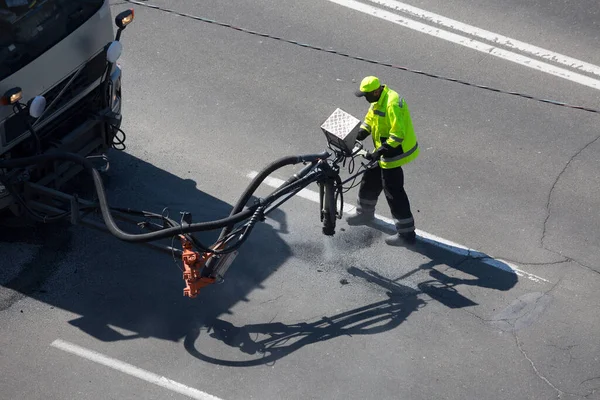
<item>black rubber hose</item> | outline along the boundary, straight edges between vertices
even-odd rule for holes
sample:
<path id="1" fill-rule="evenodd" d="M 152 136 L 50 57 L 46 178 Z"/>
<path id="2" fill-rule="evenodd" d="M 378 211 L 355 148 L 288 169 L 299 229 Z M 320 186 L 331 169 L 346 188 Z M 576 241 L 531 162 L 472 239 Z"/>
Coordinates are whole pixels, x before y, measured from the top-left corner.
<path id="1" fill-rule="evenodd" d="M 180 234 L 219 229 L 235 223 L 240 222 L 252 216 L 253 210 L 249 209 L 230 217 L 212 221 L 199 223 L 195 223 L 180 227 L 168 228 L 155 232 L 143 234 L 129 234 L 120 230 L 113 219 L 109 209 L 106 197 L 102 183 L 102 179 L 98 171 L 92 170 L 96 187 L 98 192 L 102 215 L 106 225 L 111 233 L 118 238 L 124 241 L 133 242 L 142 242 L 151 241 L 168 238 L 178 234 Z"/>
<path id="2" fill-rule="evenodd" d="M 316 154 L 300 156 L 287 156 L 274 161 L 259 172 L 242 194 L 232 210 L 230 216 L 235 215 L 241 211 L 259 186 L 271 173 L 278 169 L 303 162 L 313 163 L 319 160 L 328 158 L 331 154 L 326 151 L 319 154 Z M 207 262 L 203 271 L 203 276 L 212 276 L 217 261 L 211 257 Z M 235 222 L 223 228 L 217 242 L 222 241 L 232 230 L 235 224 Z M 308 172 L 307 168 L 302 170 Z"/>
<path id="3" fill-rule="evenodd" d="M 178 234 L 188 233 L 202 231 L 213 230 L 226 227 L 249 218 L 253 215 L 254 211 L 252 208 L 236 214 L 232 213 L 229 217 L 223 219 L 212 221 L 192 224 L 182 227 L 167 228 L 159 231 L 142 234 L 129 234 L 119 229 L 112 216 L 108 203 L 101 176 L 99 172 L 95 170 L 92 163 L 84 157 L 71 153 L 56 152 L 48 154 L 17 159 L 0 161 L 0 168 L 17 168 L 47 162 L 52 160 L 61 159 L 81 164 L 87 171 L 91 173 L 98 196 L 100 207 L 104 221 L 109 231 L 115 236 L 121 240 L 128 242 L 148 242 L 168 238 Z"/>
<path id="4" fill-rule="evenodd" d="M 273 162 L 258 173 L 256 177 L 252 180 L 250 184 L 242 194 L 232 210 L 230 216 L 234 215 L 240 212 L 263 181 L 273 172 L 278 169 L 303 162 L 309 162 L 311 163 L 329 157 L 329 153 L 326 151 L 322 153 L 302 156 L 290 156 L 281 158 Z M 232 231 L 234 224 L 231 224 L 223 229 L 218 240 L 220 240 Z"/>
<path id="5" fill-rule="evenodd" d="M 123 231 L 118 227 L 112 216 L 101 176 L 90 161 L 83 157 L 73 153 L 55 152 L 36 156 L 0 161 L 0 168 L 18 168 L 60 159 L 80 164 L 92 175 L 97 194 L 102 215 L 109 232 L 119 239 L 128 242 L 148 242 L 168 238 L 178 234 L 212 230 L 223 228 L 219 240 L 228 234 L 235 224 L 251 217 L 258 206 L 252 207 L 244 211 L 240 212 L 258 187 L 269 174 L 282 167 L 303 162 L 314 162 L 328 157 L 329 153 L 325 151 L 324 153 L 301 156 L 290 156 L 279 159 L 267 166 L 257 175 L 246 189 L 231 212 L 229 217 L 213 221 L 190 224 L 183 227 L 166 228 L 159 231 L 143 234 L 130 234 Z"/>
<path id="6" fill-rule="evenodd" d="M 287 189 L 292 185 L 297 183 L 313 170 L 318 163 L 316 162 L 312 162 L 302 169 L 302 170 L 295 174 L 282 184 L 274 191 L 270 194 L 267 198 L 275 196 L 282 191 Z"/>

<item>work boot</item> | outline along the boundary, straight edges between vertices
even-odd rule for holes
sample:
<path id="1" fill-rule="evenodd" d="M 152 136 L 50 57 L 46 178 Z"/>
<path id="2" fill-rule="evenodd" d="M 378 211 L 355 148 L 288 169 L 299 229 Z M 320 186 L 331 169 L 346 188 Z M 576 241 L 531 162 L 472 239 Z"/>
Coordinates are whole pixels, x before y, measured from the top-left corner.
<path id="1" fill-rule="evenodd" d="M 358 213 L 354 215 L 347 217 L 346 220 L 347 224 L 352 226 L 361 225 L 365 225 L 373 221 L 374 217 L 374 212 L 361 212 L 363 213 Z"/>
<path id="2" fill-rule="evenodd" d="M 416 244 L 416 234 L 413 232 L 409 233 L 405 233 L 392 235 L 385 238 L 386 244 L 393 246 L 412 246 Z"/>

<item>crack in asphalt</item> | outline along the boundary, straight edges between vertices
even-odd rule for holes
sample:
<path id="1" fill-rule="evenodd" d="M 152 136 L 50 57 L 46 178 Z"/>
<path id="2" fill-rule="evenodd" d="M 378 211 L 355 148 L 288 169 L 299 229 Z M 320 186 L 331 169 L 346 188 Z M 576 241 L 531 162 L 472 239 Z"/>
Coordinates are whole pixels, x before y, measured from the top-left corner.
<path id="1" fill-rule="evenodd" d="M 600 270 L 597 270 L 592 267 L 585 264 L 577 260 L 570 257 L 565 256 L 551 249 L 547 248 L 544 248 L 547 250 L 564 258 L 566 260 L 563 262 L 571 262 L 576 264 L 581 267 L 597 274 L 600 274 Z"/>
<path id="2" fill-rule="evenodd" d="M 544 221 L 543 226 L 542 235 L 540 241 L 541 247 L 549 251 L 553 251 L 546 247 L 544 242 L 547 232 L 547 224 L 551 215 L 552 197 L 554 191 L 563 174 L 564 174 L 572 162 L 584 151 L 590 146 L 600 139 L 600 135 L 588 143 L 584 146 L 572 156 L 558 175 L 549 192 L 546 205 L 546 217 Z"/>
<path id="3" fill-rule="evenodd" d="M 585 380 L 580 383 L 580 385 L 581 385 L 587 382 L 594 380 L 600 380 L 600 376 L 596 377 L 593 377 Z"/>
<path id="4" fill-rule="evenodd" d="M 267 300 L 260 303 L 259 304 L 261 305 L 276 301 L 285 295 L 282 295 L 284 294 L 280 295 L 272 299 Z"/>
<path id="5" fill-rule="evenodd" d="M 590 393 L 583 397 L 586 398 L 590 398 L 588 397 L 596 393 L 600 387 L 593 389 Z"/>
<path id="6" fill-rule="evenodd" d="M 546 245 L 545 241 L 548 230 L 547 225 L 552 213 L 551 211 L 552 205 L 552 197 L 558 183 L 573 161 L 584 151 L 600 139 L 600 135 L 599 135 L 580 149 L 572 156 L 558 175 L 549 192 L 546 205 L 546 215 L 543 224 L 542 234 L 540 240 L 540 248 L 550 252 L 560 257 L 560 260 L 549 262 L 542 262 L 538 263 L 515 260 L 508 257 L 501 257 L 502 259 L 516 264 L 525 265 L 537 265 L 541 266 L 548 265 L 554 265 L 572 262 L 583 268 L 600 275 L 600 271 L 574 258 L 566 256 L 551 248 Z"/>
<path id="7" fill-rule="evenodd" d="M 558 399 L 560 399 L 563 394 L 567 394 L 571 395 L 580 396 L 578 395 L 564 392 L 551 383 L 546 377 L 542 375 L 531 358 L 527 354 L 524 350 L 518 336 L 514 330 L 513 334 L 517 347 L 521 353 L 530 364 L 533 370 L 538 377 L 554 390 L 558 393 Z"/>
<path id="8" fill-rule="evenodd" d="M 563 394 L 571 395 L 581 397 L 581 395 L 564 392 L 557 387 L 547 378 L 541 373 L 537 367 L 534 362 L 528 355 L 523 348 L 522 344 L 517 334 L 515 327 L 517 321 L 522 318 L 528 315 L 530 313 L 527 313 L 515 319 L 508 319 L 491 320 L 483 318 L 476 314 L 472 312 L 465 310 L 465 312 L 473 316 L 479 320 L 483 322 L 495 322 L 502 321 L 507 323 L 513 328 L 511 331 L 515 340 L 518 349 L 523 356 L 530 364 L 535 374 L 550 387 L 557 392 L 559 400 Z M 546 293 L 550 292 L 553 289 L 549 289 Z M 586 395 L 589 396 L 590 394 Z"/>
<path id="9" fill-rule="evenodd" d="M 562 390 L 556 386 L 547 378 L 540 371 L 533 360 L 527 353 L 523 347 L 523 345 L 517 334 L 516 325 L 518 321 L 526 316 L 534 310 L 531 311 L 514 319 L 509 318 L 492 320 L 485 319 L 471 312 L 467 311 L 470 314 L 474 316 L 478 319 L 485 322 L 496 322 L 500 321 L 508 323 L 512 327 L 511 331 L 515 340 L 516 346 L 525 359 L 529 362 L 535 374 L 544 382 L 554 390 L 556 391 L 559 400 L 564 395 L 575 396 L 580 398 L 582 397 L 587 398 L 596 392 L 598 388 L 591 389 L 589 393 L 585 395 L 567 392 Z M 562 278 L 550 288 L 544 292 L 545 296 L 557 288 L 564 278 Z M 554 345 L 553 346 L 568 351 L 571 358 L 572 359 L 571 349 L 578 345 L 570 345 L 565 348 L 567 349 Z M 581 382 L 580 385 L 596 379 L 600 379 L 600 375 L 599 377 L 592 377 Z M 543 297 L 540 297 L 535 301 L 537 302 Z"/>
<path id="10" fill-rule="evenodd" d="M 516 331 L 514 328 L 518 320 L 528 314 L 526 314 L 516 319 L 513 324 L 509 321 L 505 321 L 509 324 L 513 326 L 513 331 L 512 331 L 517 347 L 524 357 L 528 360 L 537 376 L 556 391 L 558 394 L 558 398 L 559 400 L 563 394 L 581 397 L 581 395 L 572 393 L 565 392 L 561 390 L 553 384 L 544 376 L 540 372 L 531 358 L 527 354 L 523 348 Z M 565 278 L 562 278 L 543 294 L 546 295 L 553 291 L 563 280 Z M 540 300 L 538 299 L 536 302 Z"/>
<path id="11" fill-rule="evenodd" d="M 511 331 L 515 340 L 516 346 L 525 359 L 529 362 L 534 372 L 537 376 L 557 393 L 559 399 L 564 395 L 582 397 L 588 397 L 598 389 L 593 389 L 586 395 L 571 393 L 563 391 L 556 386 L 547 378 L 542 374 L 534 362 L 524 349 L 522 343 L 517 334 L 516 324 L 519 320 L 528 316 L 536 308 L 534 307 L 530 311 L 516 318 L 492 319 L 486 319 L 468 310 L 463 310 L 467 313 L 479 320 L 485 323 L 494 322 L 505 322 L 512 327 Z M 563 277 L 545 292 L 544 292 L 545 296 L 557 288 L 564 278 Z M 581 384 L 597 379 L 600 379 L 600 377 L 594 377 L 583 381 Z M 572 345 L 567 347 L 570 350 L 577 345 Z M 535 301 L 537 302 L 544 296 L 541 296 Z"/>

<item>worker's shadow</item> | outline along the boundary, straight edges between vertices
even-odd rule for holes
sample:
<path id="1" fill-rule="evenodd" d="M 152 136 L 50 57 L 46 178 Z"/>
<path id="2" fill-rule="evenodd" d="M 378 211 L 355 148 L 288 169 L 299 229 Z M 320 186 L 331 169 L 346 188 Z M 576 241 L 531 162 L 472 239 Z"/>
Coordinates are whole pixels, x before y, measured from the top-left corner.
<path id="1" fill-rule="evenodd" d="M 287 230 L 284 210 L 278 210 L 271 214 L 266 222 L 257 224 L 230 268 L 223 283 L 203 288 L 197 298 L 191 299 L 183 296 L 184 284 L 181 259 L 171 253 L 158 251 L 140 244 L 124 242 L 107 233 L 80 226 L 71 226 L 69 222 L 21 228 L 0 229 L 0 249 L 7 252 L 3 255 L 3 271 L 0 275 L 0 285 L 12 290 L 0 289 L 0 310 L 9 308 L 17 301 L 26 296 L 77 315 L 69 323 L 89 335 L 106 342 L 149 337 L 178 342 L 200 321 L 212 320 L 228 312 L 238 302 L 248 301 L 246 295 L 258 288 L 264 288 L 261 283 L 291 256 L 291 251 L 279 235 Z M 116 207 L 126 207 L 158 213 L 167 212 L 171 218 L 179 220 L 181 211 L 191 212 L 194 223 L 227 217 L 244 188 L 232 188 L 219 198 L 231 196 L 226 202 L 209 194 L 191 178 L 196 176 L 192 172 L 186 177 L 177 176 L 126 153 L 113 153 L 106 189 L 110 205 Z M 213 244 L 221 230 L 207 232 L 200 232 L 194 235 L 206 245 Z M 118 221 L 119 228 L 129 233 L 147 233 L 134 224 Z M 180 241 L 175 237 L 154 243 L 180 248 Z M 18 252 L 31 251 L 31 258 L 20 257 Z M 86 218 L 102 222 L 100 215 L 90 215 Z M 88 191 L 82 187 L 80 195 L 84 198 Z"/>
<path id="2" fill-rule="evenodd" d="M 478 304 L 459 293 L 457 289 L 460 286 L 474 286 L 502 291 L 508 291 L 518 283 L 518 276 L 514 270 L 505 263 L 480 252 L 470 251 L 445 243 L 439 242 L 431 238 L 417 237 L 417 243 L 407 249 L 421 254 L 430 260 L 411 271 L 394 279 L 396 283 L 420 272 L 427 271 L 431 279 L 421 281 L 417 284 L 420 290 L 450 308 L 459 308 L 477 305 Z M 393 229 L 389 226 L 379 223 L 375 227 L 384 232 L 394 234 Z"/>
<path id="3" fill-rule="evenodd" d="M 345 335 L 357 335 L 374 334 L 393 329 L 402 323 L 409 314 L 426 303 L 417 295 L 424 294 L 433 300 L 453 309 L 474 306 L 478 304 L 458 291 L 460 286 L 473 286 L 507 292 L 518 282 L 517 275 L 506 265 L 494 259 L 495 267 L 483 261 L 489 257 L 480 253 L 474 254 L 447 244 L 421 237 L 410 249 L 425 256 L 429 261 L 418 266 L 406 274 L 390 279 L 373 270 L 350 267 L 346 269 L 349 274 L 386 290 L 389 298 L 385 300 L 312 321 L 293 324 L 274 322 L 247 325 L 238 327 L 220 317 L 194 328 L 186 338 L 184 343 L 188 352 L 201 360 L 219 365 L 245 367 L 271 363 L 307 345 Z M 214 339 L 229 347 L 242 351 L 229 359 L 214 356 L 211 351 L 221 354 L 228 352 L 215 350 Z M 403 285 L 402 281 L 412 276 L 415 289 Z M 344 244 L 344 237 L 338 237 L 338 246 L 353 246 L 352 241 Z M 422 272 L 427 272 L 430 279 L 422 279 Z M 364 240 L 364 236 L 360 236 L 363 246 L 370 246 Z M 312 252 L 320 254 L 319 247 Z"/>
<path id="4" fill-rule="evenodd" d="M 372 335 L 392 330 L 404 322 L 410 314 L 425 305 L 425 301 L 417 297 L 419 292 L 375 274 L 356 269 L 355 274 L 386 289 L 387 299 L 312 321 L 289 324 L 274 322 L 247 325 L 238 327 L 223 319 L 216 319 L 194 329 L 189 333 L 184 342 L 185 347 L 190 354 L 201 360 L 219 365 L 233 367 L 247 367 L 272 363 L 308 345 L 323 341 L 334 339 L 341 336 Z M 238 356 L 233 359 L 226 359 L 210 355 L 210 349 L 215 348 L 214 339 L 230 347 L 238 349 L 247 356 Z"/>

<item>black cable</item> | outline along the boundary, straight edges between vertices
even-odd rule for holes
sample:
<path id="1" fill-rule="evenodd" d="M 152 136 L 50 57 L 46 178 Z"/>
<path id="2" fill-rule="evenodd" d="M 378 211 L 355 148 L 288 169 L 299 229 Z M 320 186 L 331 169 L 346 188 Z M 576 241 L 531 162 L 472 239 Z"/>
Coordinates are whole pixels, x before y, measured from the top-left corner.
<path id="1" fill-rule="evenodd" d="M 97 193 L 101 213 L 109 232 L 121 240 L 129 242 L 146 242 L 173 237 L 173 235 L 212 230 L 223 228 L 219 240 L 226 236 L 231 230 L 235 224 L 251 217 L 256 218 L 256 211 L 261 206 L 255 205 L 241 212 L 241 210 L 264 179 L 273 171 L 287 165 L 303 162 L 310 162 L 330 156 L 327 152 L 312 155 L 284 157 L 272 163 L 260 172 L 246 189 L 228 217 L 222 219 L 177 227 L 167 228 L 154 232 L 142 234 L 130 234 L 121 230 L 113 219 L 100 172 L 94 169 L 93 164 L 87 159 L 74 153 L 55 152 L 42 155 L 17 159 L 0 161 L 0 168 L 18 168 L 59 159 L 70 161 L 82 165 L 92 176 Z M 250 230 L 253 225 L 249 225 Z"/>
<path id="2" fill-rule="evenodd" d="M 352 156 L 348 164 L 348 172 L 351 176 L 353 174 L 355 166 L 355 160 L 356 156 L 353 157 Z"/>
<path id="3" fill-rule="evenodd" d="M 42 152 L 41 140 L 39 136 L 32 126 L 28 119 L 29 115 L 26 111 L 25 113 L 26 106 L 20 103 L 15 103 L 17 104 L 13 104 L 13 112 L 17 117 L 21 117 L 25 123 L 29 132 L 31 133 L 35 140 L 36 144 L 36 155 Z"/>
<path id="4" fill-rule="evenodd" d="M 245 243 L 254 227 L 256 223 L 262 220 L 265 207 L 260 205 L 253 214 L 249 222 L 245 226 L 239 240 L 234 244 L 225 249 L 217 250 L 210 250 L 211 253 L 217 254 L 223 254 L 230 253 L 240 248 L 243 243 Z"/>
<path id="5" fill-rule="evenodd" d="M 361 163 L 361 165 L 358 170 L 356 174 L 352 177 L 349 179 L 352 179 L 352 183 L 351 183 L 350 187 L 344 187 L 343 189 L 343 193 L 346 193 L 358 186 L 359 186 L 361 181 L 356 182 L 359 176 L 366 172 L 366 169 L 365 165 Z M 356 155 L 352 157 L 352 162 L 354 163 L 357 156 L 359 155 Z M 352 173 L 354 172 L 349 172 L 350 175 L 354 174 Z M 361 172 L 364 168 L 365 172 Z"/>
<path id="6" fill-rule="evenodd" d="M 77 163 L 83 166 L 86 170 L 92 174 L 98 197 L 101 213 L 108 230 L 115 236 L 123 241 L 132 242 L 146 242 L 168 238 L 176 234 L 180 234 L 198 231 L 204 231 L 222 228 L 235 223 L 240 222 L 252 216 L 253 210 L 250 209 L 222 219 L 213 221 L 191 224 L 185 227 L 179 227 L 169 228 L 156 232 L 141 234 L 129 234 L 119 229 L 112 216 L 108 203 L 102 179 L 100 173 L 94 169 L 93 164 L 84 157 L 71 153 L 55 152 L 42 155 L 18 159 L 6 160 L 0 161 L 0 168 L 15 168 L 28 166 L 34 164 L 47 162 L 52 160 L 61 159 Z"/>
<path id="7" fill-rule="evenodd" d="M 108 205 L 104 188 L 101 184 L 101 178 L 99 174 L 96 170 L 92 170 L 93 177 L 98 191 L 102 214 L 109 231 L 119 239 L 130 242 L 141 242 L 150 241 L 167 238 L 175 234 L 181 234 L 199 231 L 207 231 L 222 228 L 246 219 L 252 215 L 252 210 L 247 210 L 223 219 L 207 222 L 190 224 L 184 227 L 167 228 L 161 231 L 145 234 L 135 234 L 137 235 L 128 234 L 120 230 L 113 219 L 108 209 Z"/>
<path id="8" fill-rule="evenodd" d="M 113 140 L 111 144 L 112 148 L 113 148 L 119 151 L 124 151 L 126 148 L 125 142 L 126 140 L 126 135 L 124 131 L 119 127 L 118 129 L 115 125 L 110 125 L 115 129 L 116 127 L 117 131 L 119 131 L 114 135 Z M 122 139 L 118 138 L 118 133 L 119 132 L 122 133 Z M 119 147 L 116 146 L 121 146 Z"/>
<path id="9" fill-rule="evenodd" d="M 164 215 L 154 213 L 146 211 L 136 210 L 128 208 L 123 208 L 111 207 L 111 210 L 126 214 L 138 216 L 146 218 L 153 218 L 161 220 L 165 223 L 172 227 L 180 227 L 182 224 Z M 204 252 L 208 252 L 216 254 L 224 254 L 230 252 L 229 249 L 223 249 L 216 251 L 205 245 L 191 233 L 189 234 L 183 234 L 193 245 L 197 250 Z M 229 236 L 233 237 L 245 227 L 245 225 L 233 231 Z M 173 241 L 176 236 L 174 234 L 171 241 L 171 247 L 173 247 Z M 158 231 L 165 228 L 162 226 L 154 231 Z M 226 237 L 224 241 L 229 240 Z M 173 255 L 174 257 L 174 252 L 172 250 Z"/>
<path id="10" fill-rule="evenodd" d="M 279 207 L 293 197 L 302 190 L 303 190 L 304 187 L 298 187 L 288 193 L 286 197 L 280 200 L 276 203 L 274 204 L 270 204 L 268 209 L 265 210 L 265 216 L 267 215 L 275 209 Z"/>
<path id="11" fill-rule="evenodd" d="M 308 162 L 313 164 L 320 160 L 327 159 L 331 154 L 326 151 L 322 153 L 304 156 L 296 156 L 284 157 L 273 162 L 258 173 L 240 197 L 231 212 L 230 216 L 235 215 L 240 212 L 263 181 L 274 171 L 283 167 L 303 162 Z M 210 258 L 206 264 L 203 272 L 203 276 L 208 276 L 213 275 L 217 260 Z M 233 223 L 223 228 L 217 241 L 218 242 L 222 241 L 233 229 Z M 280 188 L 270 197 L 275 200 L 288 192 Z M 293 178 L 287 181 L 294 181 L 285 188 L 294 186 L 295 181 Z M 303 171 L 308 172 L 310 169 L 308 165 Z M 244 241 L 247 236 L 244 236 Z"/>
<path id="12" fill-rule="evenodd" d="M 260 201 L 257 209 L 249 222 L 233 231 L 221 235 L 216 243 L 226 242 L 239 231 L 244 230 L 236 244 L 225 249 L 217 250 L 207 249 L 207 251 L 217 254 L 229 253 L 240 247 L 237 244 L 246 240 L 248 234 L 252 229 L 254 224 L 260 220 L 264 220 L 264 217 L 266 208 L 278 199 L 290 193 L 294 194 L 319 178 L 319 175 L 310 175 L 302 172 L 294 176 L 297 179 L 290 179 L 279 188 L 268 196 Z M 306 167 L 303 171 L 309 169 L 317 163 L 312 162 L 310 166 Z M 282 202 L 277 205 L 278 206 L 282 205 Z"/>
<path id="13" fill-rule="evenodd" d="M 259 206 L 252 216 L 249 222 L 237 228 L 223 238 L 217 241 L 212 247 L 217 247 L 221 243 L 226 243 L 231 238 L 232 238 L 241 232 L 240 238 L 233 244 L 227 247 L 220 249 L 211 248 L 203 244 L 202 242 L 195 238 L 192 240 L 194 247 L 203 252 L 218 255 L 222 255 L 232 253 L 241 247 L 246 241 L 255 224 L 262 219 L 262 216 L 264 212 L 264 206 Z"/>
<path id="14" fill-rule="evenodd" d="M 180 267 L 178 263 L 178 261 L 175 256 L 174 243 L 175 236 L 172 236 L 171 241 L 171 252 L 173 259 L 174 264 L 176 265 L 181 272 L 184 272 L 183 268 Z"/>
<path id="15" fill-rule="evenodd" d="M 260 172 L 256 176 L 242 194 L 229 215 L 232 216 L 240 212 L 263 181 L 273 172 L 278 169 L 303 162 L 313 162 L 319 159 L 326 159 L 330 155 L 327 151 L 320 154 L 305 156 L 294 156 L 284 157 L 271 163 Z M 231 231 L 233 224 L 224 227 L 218 240 L 220 240 Z"/>

